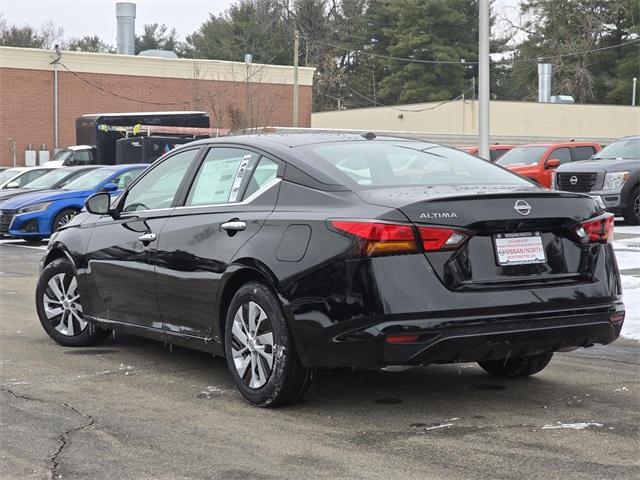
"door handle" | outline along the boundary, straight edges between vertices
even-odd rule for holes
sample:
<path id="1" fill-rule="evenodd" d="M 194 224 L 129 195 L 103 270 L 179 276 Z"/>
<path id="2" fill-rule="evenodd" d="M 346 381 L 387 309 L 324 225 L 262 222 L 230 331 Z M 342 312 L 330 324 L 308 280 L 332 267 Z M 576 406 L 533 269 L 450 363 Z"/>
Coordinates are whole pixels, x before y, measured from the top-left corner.
<path id="1" fill-rule="evenodd" d="M 228 231 L 226 232 L 237 231 L 242 231 L 246 229 L 246 222 L 237 220 L 233 220 L 235 221 L 229 221 L 222 224 L 221 227 L 222 229 Z"/>
<path id="2" fill-rule="evenodd" d="M 145 245 L 149 244 L 151 242 L 156 240 L 157 236 L 155 233 L 146 233 L 141 236 L 137 239 Z"/>

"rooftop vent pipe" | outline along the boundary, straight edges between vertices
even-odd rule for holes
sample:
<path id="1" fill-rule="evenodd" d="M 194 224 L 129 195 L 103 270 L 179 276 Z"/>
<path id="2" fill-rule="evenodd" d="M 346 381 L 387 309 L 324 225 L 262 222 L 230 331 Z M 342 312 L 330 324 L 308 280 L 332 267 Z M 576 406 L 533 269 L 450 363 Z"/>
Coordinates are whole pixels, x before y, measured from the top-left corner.
<path id="1" fill-rule="evenodd" d="M 135 55 L 135 28 L 136 4 L 128 2 L 118 2 L 116 5 L 117 31 L 117 54 Z"/>
<path id="2" fill-rule="evenodd" d="M 552 70 L 552 64 L 546 63 L 539 63 L 538 66 L 538 102 L 547 103 L 551 102 L 551 92 Z"/>

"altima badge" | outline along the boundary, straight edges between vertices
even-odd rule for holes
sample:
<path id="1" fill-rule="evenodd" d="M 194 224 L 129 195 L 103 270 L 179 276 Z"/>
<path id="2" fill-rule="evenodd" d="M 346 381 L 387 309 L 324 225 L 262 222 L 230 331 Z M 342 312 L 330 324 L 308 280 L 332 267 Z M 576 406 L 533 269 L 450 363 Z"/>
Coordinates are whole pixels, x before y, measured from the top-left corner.
<path id="1" fill-rule="evenodd" d="M 526 201 L 522 200 L 517 200 L 515 203 L 514 208 L 518 213 L 524 216 L 528 215 L 531 211 L 531 207 Z"/>

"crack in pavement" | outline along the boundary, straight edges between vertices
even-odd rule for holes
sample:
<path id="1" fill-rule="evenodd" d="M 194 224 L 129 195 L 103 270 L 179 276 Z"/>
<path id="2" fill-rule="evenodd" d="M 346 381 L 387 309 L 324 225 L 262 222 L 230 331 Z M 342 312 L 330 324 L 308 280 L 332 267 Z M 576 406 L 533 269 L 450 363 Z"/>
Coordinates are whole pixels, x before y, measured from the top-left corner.
<path id="1" fill-rule="evenodd" d="M 50 471 L 50 478 L 54 480 L 61 477 L 57 472 L 60 464 L 58 458 L 68 444 L 67 440 L 70 435 L 76 432 L 92 426 L 96 423 L 95 419 L 90 415 L 83 413 L 75 407 L 64 402 L 58 402 L 40 399 L 26 395 L 17 393 L 11 389 L 5 388 L 1 388 L 0 390 L 18 399 L 20 399 L 58 406 L 69 410 L 80 416 L 85 418 L 86 422 L 80 426 L 69 429 L 58 435 L 59 446 L 49 459 L 51 464 Z"/>

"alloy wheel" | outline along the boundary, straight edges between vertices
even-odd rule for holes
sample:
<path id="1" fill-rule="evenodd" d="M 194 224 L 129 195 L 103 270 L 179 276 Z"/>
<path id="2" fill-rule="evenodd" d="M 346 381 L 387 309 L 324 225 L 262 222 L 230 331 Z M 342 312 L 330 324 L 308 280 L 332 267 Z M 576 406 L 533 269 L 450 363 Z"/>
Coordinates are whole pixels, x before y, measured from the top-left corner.
<path id="1" fill-rule="evenodd" d="M 237 311 L 234 317 L 232 329 L 232 343 L 231 347 L 234 365 L 239 376 L 248 387 L 254 389 L 260 388 L 266 384 L 272 372 L 274 357 L 274 339 L 272 325 L 264 310 L 256 302 L 250 301 L 243 304 Z"/>
<path id="2" fill-rule="evenodd" d="M 67 273 L 60 273 L 51 277 L 43 294 L 43 304 L 46 317 L 53 324 L 56 331 L 65 336 L 74 336 L 83 332 L 87 326 L 87 323 L 83 317 L 82 307 L 79 300 L 79 295 L 75 276 Z"/>
<path id="3" fill-rule="evenodd" d="M 640 194 L 635 196 L 633 207 L 636 215 L 636 216 L 640 216 Z"/>
<path id="4" fill-rule="evenodd" d="M 62 227 L 71 221 L 76 214 L 74 213 L 66 213 L 60 217 L 57 223 L 56 230 Z"/>

